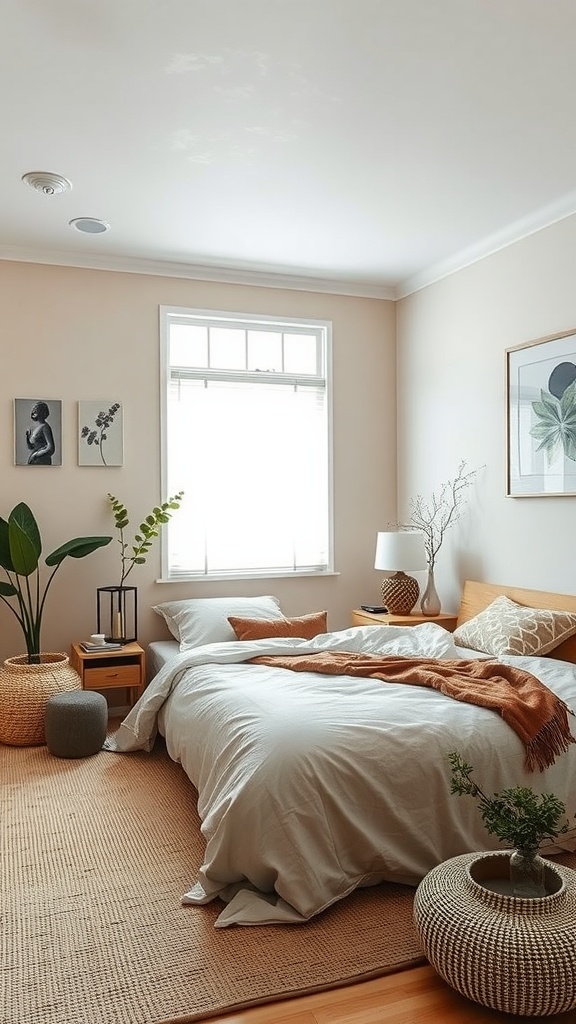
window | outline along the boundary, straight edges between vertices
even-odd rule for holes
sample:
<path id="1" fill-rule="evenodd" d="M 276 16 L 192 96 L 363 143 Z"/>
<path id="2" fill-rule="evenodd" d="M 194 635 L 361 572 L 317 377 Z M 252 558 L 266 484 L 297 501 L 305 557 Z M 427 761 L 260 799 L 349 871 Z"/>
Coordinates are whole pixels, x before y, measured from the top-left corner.
<path id="1" fill-rule="evenodd" d="M 163 484 L 166 495 L 185 490 L 182 507 L 163 533 L 163 574 L 166 579 L 239 578 L 327 573 L 333 571 L 331 513 L 330 323 L 322 322 L 160 307 L 163 380 Z"/>

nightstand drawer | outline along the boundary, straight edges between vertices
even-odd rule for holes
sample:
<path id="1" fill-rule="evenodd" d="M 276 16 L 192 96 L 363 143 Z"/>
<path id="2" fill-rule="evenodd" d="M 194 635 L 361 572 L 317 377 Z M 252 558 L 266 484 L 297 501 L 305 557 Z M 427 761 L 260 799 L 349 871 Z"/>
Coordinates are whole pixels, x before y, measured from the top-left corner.
<path id="1" fill-rule="evenodd" d="M 83 681 L 85 689 L 100 689 L 108 687 L 119 687 L 124 686 L 131 687 L 140 685 L 141 679 L 140 665 L 128 663 L 104 666 L 98 665 L 86 665 L 84 672 L 84 677 Z"/>

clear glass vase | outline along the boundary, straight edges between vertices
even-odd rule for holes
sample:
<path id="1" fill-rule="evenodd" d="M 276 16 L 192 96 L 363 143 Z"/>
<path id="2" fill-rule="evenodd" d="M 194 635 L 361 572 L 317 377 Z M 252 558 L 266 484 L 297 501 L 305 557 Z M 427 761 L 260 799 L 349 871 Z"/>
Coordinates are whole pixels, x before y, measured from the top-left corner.
<path id="1" fill-rule="evenodd" d="M 435 587 L 434 572 L 433 568 L 429 568 L 428 571 L 427 585 L 421 599 L 421 611 L 423 615 L 433 617 L 438 615 L 441 610 L 441 604 L 440 599 Z"/>
<path id="2" fill-rule="evenodd" d="M 510 882 L 514 896 L 525 898 L 538 898 L 546 895 L 545 880 L 545 872 L 546 864 L 542 857 L 538 854 L 537 849 L 527 848 L 519 848 L 512 851 L 510 858 Z"/>

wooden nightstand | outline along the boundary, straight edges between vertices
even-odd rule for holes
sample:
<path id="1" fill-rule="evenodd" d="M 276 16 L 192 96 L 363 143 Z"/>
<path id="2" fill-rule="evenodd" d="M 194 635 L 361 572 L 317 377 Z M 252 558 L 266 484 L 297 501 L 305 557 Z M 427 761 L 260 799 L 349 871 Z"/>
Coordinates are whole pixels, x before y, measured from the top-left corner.
<path id="1" fill-rule="evenodd" d="M 84 689 L 100 691 L 117 688 L 126 688 L 130 706 L 135 704 L 142 692 L 145 684 L 145 652 L 136 641 L 123 646 L 120 650 L 110 652 L 86 653 L 78 643 L 71 644 L 70 664 L 79 673 Z"/>
<path id="2" fill-rule="evenodd" d="M 411 613 L 407 615 L 396 615 L 388 613 L 373 613 L 360 610 L 352 610 L 352 626 L 381 625 L 412 626 L 428 622 L 435 622 L 451 632 L 456 628 L 457 620 L 457 615 L 453 615 L 441 613 L 433 617 L 425 616 L 419 613 Z"/>

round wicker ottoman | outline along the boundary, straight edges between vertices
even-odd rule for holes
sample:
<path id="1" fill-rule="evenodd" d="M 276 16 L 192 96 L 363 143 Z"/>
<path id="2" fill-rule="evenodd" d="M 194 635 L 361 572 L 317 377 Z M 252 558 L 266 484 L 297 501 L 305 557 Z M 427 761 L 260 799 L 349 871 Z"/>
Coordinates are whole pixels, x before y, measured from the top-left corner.
<path id="1" fill-rule="evenodd" d="M 45 712 L 45 735 L 48 748 L 53 755 L 68 758 L 86 757 L 97 753 L 102 747 L 106 736 L 108 716 L 107 701 L 103 695 L 94 691 L 77 690 L 53 695 L 48 700 Z"/>
<path id="2" fill-rule="evenodd" d="M 534 899 L 515 897 L 506 893 L 510 854 L 499 853 L 465 854 L 443 862 L 427 874 L 416 890 L 414 905 L 414 921 L 425 953 L 433 967 L 448 984 L 471 1000 L 501 1012 L 527 1016 L 549 1016 L 567 1011 L 576 1006 L 576 871 L 550 862 L 546 869 L 546 896 Z M 505 891 L 492 891 L 491 886 Z"/>

